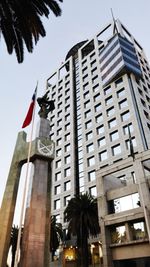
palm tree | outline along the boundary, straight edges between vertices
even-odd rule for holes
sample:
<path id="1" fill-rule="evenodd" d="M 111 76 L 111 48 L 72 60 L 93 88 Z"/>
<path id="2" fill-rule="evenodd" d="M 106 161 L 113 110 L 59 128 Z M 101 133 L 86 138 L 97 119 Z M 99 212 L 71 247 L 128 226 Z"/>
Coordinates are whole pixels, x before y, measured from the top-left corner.
<path id="1" fill-rule="evenodd" d="M 100 231 L 100 229 L 98 219 L 97 200 L 87 193 L 79 195 L 78 195 L 73 198 L 68 202 L 68 206 L 66 208 L 64 212 L 66 221 L 70 222 L 69 223 L 68 226 L 68 230 L 72 235 L 76 235 L 77 237 L 77 245 L 79 249 L 79 251 L 81 250 L 82 267 L 88 267 L 89 265 L 88 261 L 89 258 L 88 241 L 89 236 L 97 236 Z"/>
<path id="2" fill-rule="evenodd" d="M 51 216 L 51 221 L 50 226 L 51 224 L 50 239 L 50 251 L 52 254 L 52 262 L 54 259 L 54 257 L 56 249 L 59 247 L 60 242 L 63 238 L 62 224 L 61 223 L 57 223 L 56 221 L 56 217 L 55 216 Z"/>
<path id="3" fill-rule="evenodd" d="M 18 62 L 20 63 L 23 62 L 24 56 L 24 43 L 29 53 L 30 52 L 33 52 L 33 39 L 36 45 L 38 41 L 40 36 L 44 37 L 46 34 L 44 27 L 41 20 L 41 17 L 44 16 L 48 18 L 51 10 L 55 16 L 61 16 L 61 10 L 57 0 L 0 0 L 0 32 L 3 35 L 7 48 L 9 54 L 12 54 L 13 50 L 15 50 Z M 63 0 L 58 0 L 59 2 L 63 2 Z"/>

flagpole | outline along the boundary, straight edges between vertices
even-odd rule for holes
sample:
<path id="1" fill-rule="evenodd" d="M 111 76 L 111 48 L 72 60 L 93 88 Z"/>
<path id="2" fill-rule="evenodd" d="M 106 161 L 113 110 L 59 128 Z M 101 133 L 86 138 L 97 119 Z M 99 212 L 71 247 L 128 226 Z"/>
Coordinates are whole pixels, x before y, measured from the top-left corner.
<path id="1" fill-rule="evenodd" d="M 30 136 L 28 150 L 27 162 L 27 166 L 25 180 L 23 195 L 21 211 L 19 227 L 18 233 L 17 244 L 16 252 L 15 256 L 15 260 L 14 267 L 17 267 L 18 263 L 19 252 L 20 246 L 21 234 L 23 219 L 25 207 L 26 202 L 27 186 L 28 179 L 29 167 L 30 159 L 32 144 L 33 131 L 34 127 L 35 114 L 36 102 L 37 90 L 36 90 L 35 101 L 34 110 L 33 108 L 32 124 Z M 38 87 L 38 81 L 37 84 L 36 88 Z"/>

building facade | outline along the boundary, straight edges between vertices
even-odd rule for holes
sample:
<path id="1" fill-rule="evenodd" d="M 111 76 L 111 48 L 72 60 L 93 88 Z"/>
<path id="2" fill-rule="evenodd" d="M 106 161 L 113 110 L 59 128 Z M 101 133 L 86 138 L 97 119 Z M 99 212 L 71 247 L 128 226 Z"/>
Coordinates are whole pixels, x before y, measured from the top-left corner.
<path id="1" fill-rule="evenodd" d="M 88 192 L 95 197 L 99 197 L 99 187 L 98 180 L 101 175 L 99 172 L 107 169 L 115 164 L 121 164 L 124 160 L 133 158 L 140 153 L 150 149 L 150 68 L 142 47 L 118 19 L 109 23 L 97 34 L 92 39 L 83 41 L 75 45 L 68 53 L 64 62 L 47 80 L 47 87 L 50 91 L 50 98 L 55 100 L 55 110 L 51 113 L 49 118 L 51 127 L 50 136 L 56 145 L 56 153 L 53 165 L 52 196 L 52 214 L 56 216 L 57 220 L 63 224 L 64 232 L 67 227 L 63 212 L 70 198 L 79 193 Z M 129 172 L 119 171 L 116 177 L 122 183 L 127 184 Z M 135 184 L 136 182 L 135 171 L 133 167 L 129 176 Z M 136 203 L 134 208 L 139 208 Z M 131 145 L 133 146 L 132 152 Z"/>

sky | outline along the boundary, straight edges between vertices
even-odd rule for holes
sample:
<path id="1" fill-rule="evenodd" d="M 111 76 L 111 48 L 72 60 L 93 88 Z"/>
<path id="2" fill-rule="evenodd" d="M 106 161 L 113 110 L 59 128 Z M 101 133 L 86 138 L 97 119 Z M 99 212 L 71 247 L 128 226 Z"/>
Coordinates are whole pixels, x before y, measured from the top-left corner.
<path id="1" fill-rule="evenodd" d="M 45 19 L 43 21 L 47 34 L 45 38 L 41 38 L 37 45 L 35 47 L 33 53 L 28 53 L 25 49 L 24 52 L 25 56 L 23 64 L 18 64 L 16 58 L 15 54 L 11 55 L 8 54 L 3 38 L 0 39 L 0 81 L 1 89 L 0 120 L 0 203 L 1 203 L 10 166 L 17 137 L 18 132 L 22 131 L 21 127 L 30 103 L 37 81 L 38 81 L 38 96 L 42 96 L 46 88 L 46 80 L 64 60 L 67 53 L 73 45 L 81 41 L 91 38 L 112 19 L 111 14 L 111 8 L 113 9 L 114 17 L 120 19 L 121 21 L 134 36 L 144 49 L 149 62 L 150 62 L 150 42 L 149 38 L 150 34 L 149 30 L 150 20 L 150 0 L 128 0 L 124 1 L 116 0 L 107 0 L 103 1 L 97 0 L 66 0 L 61 4 L 62 12 L 61 17 L 55 17 L 51 12 L 49 20 Z M 29 135 L 31 130 L 30 126 L 24 129 Z M 38 120 L 38 110 L 36 110 L 36 123 Z"/>

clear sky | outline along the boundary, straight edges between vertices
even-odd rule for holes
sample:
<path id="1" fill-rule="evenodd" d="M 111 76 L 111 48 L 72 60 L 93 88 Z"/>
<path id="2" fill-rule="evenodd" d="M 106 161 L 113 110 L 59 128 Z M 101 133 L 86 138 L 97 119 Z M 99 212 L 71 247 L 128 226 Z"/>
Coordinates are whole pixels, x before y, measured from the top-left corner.
<path id="1" fill-rule="evenodd" d="M 18 64 L 15 55 L 8 55 L 3 39 L 0 40 L 0 75 L 1 93 L 0 116 L 0 201 L 1 202 L 9 170 L 18 132 L 21 131 L 21 127 L 27 111 L 37 80 L 39 81 L 38 95 L 43 95 L 45 88 L 45 81 L 50 75 L 63 61 L 68 51 L 72 46 L 81 41 L 92 37 L 104 26 L 112 19 L 110 10 L 112 7 L 115 18 L 119 18 L 121 21 L 135 37 L 144 49 L 148 59 L 150 62 L 150 0 L 128 0 L 124 1 L 118 0 L 107 0 L 103 1 L 97 0 L 64 0 L 64 4 L 61 4 L 62 10 L 62 16 L 57 18 L 51 13 L 49 20 L 44 20 L 44 22 L 47 34 L 45 38 L 41 38 L 31 55 L 25 49 L 25 59 L 22 64 Z M 24 130 L 26 130 L 26 131 L 30 133 L 30 126 Z M 36 114 L 36 121 L 38 118 Z"/>

